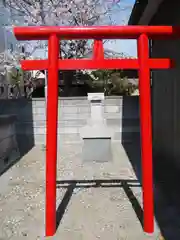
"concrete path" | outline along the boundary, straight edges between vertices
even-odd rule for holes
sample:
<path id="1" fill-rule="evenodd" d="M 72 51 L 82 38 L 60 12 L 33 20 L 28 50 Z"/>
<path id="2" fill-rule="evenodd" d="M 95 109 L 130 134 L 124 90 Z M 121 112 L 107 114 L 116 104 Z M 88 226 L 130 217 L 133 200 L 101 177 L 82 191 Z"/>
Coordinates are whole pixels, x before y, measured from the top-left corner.
<path id="1" fill-rule="evenodd" d="M 60 147 L 58 155 L 57 190 L 57 202 L 59 227 L 55 236 L 48 239 L 75 240 L 94 240 L 98 239 L 107 240 L 139 240 L 158 239 L 158 228 L 153 236 L 148 236 L 143 233 L 142 227 L 140 222 L 142 214 L 141 188 L 126 154 L 122 146 L 118 142 L 112 145 L 113 151 L 113 159 L 106 163 L 82 163 L 82 145 L 64 145 Z M 0 240 L 30 240 L 45 239 L 44 234 L 45 175 L 45 149 L 42 147 L 35 147 L 15 165 L 0 177 L 1 188 L 0 189 Z"/>

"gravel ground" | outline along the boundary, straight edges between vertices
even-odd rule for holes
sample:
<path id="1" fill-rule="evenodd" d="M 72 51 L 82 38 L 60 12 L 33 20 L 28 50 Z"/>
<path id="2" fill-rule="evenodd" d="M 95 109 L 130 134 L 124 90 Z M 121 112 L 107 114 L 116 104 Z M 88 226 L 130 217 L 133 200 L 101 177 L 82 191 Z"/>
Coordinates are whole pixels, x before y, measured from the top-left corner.
<path id="1" fill-rule="evenodd" d="M 98 239 L 107 240 L 143 240 L 158 239 L 158 227 L 153 236 L 148 236 L 143 233 L 141 224 L 133 208 L 142 204 L 141 197 L 141 187 L 135 175 L 123 148 L 119 143 L 112 144 L 113 154 L 113 159 L 105 163 L 83 163 L 82 158 L 82 145 L 64 145 L 60 147 L 58 155 L 57 178 L 57 208 L 59 205 L 59 217 L 61 220 L 55 236 L 48 239 L 75 240 L 94 240 Z M 42 147 L 35 147 L 15 165 L 0 177 L 1 184 L 0 195 L 0 240 L 30 240 L 45 239 L 44 234 L 44 224 L 45 170 L 45 149 Z M 68 180 L 77 180 L 71 182 Z"/>

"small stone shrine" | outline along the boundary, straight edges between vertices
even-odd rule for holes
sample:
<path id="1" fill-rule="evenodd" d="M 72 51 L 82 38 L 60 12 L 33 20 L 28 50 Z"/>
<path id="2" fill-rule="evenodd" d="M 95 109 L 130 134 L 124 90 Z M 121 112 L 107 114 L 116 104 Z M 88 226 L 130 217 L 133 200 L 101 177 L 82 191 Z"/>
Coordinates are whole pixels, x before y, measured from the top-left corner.
<path id="1" fill-rule="evenodd" d="M 91 103 L 91 117 L 88 121 L 87 125 L 86 126 L 82 128 L 80 133 L 83 140 L 83 160 L 87 162 L 91 161 L 98 162 L 104 162 L 111 161 L 112 157 L 111 146 L 111 132 L 109 128 L 107 127 L 105 119 L 103 118 L 104 108 L 102 102 L 104 99 L 104 93 L 88 93 L 88 99 Z"/>

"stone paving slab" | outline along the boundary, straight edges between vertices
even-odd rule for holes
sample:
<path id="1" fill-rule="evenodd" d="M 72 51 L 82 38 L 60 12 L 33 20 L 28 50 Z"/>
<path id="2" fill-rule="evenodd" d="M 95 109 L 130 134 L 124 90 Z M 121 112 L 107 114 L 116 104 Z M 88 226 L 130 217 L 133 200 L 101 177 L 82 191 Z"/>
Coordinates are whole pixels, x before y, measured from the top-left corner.
<path id="1" fill-rule="evenodd" d="M 141 197 L 141 188 L 123 148 L 120 143 L 113 143 L 113 160 L 105 163 L 83 163 L 82 158 L 82 145 L 61 145 L 58 153 L 57 178 L 57 205 L 59 212 L 58 218 L 61 219 L 56 235 L 47 239 L 76 240 L 94 240 L 98 239 L 109 240 L 153 240 L 158 239 L 158 228 L 154 235 L 149 237 L 143 233 L 141 224 L 132 206 L 133 205 L 142 205 Z M 45 239 L 44 234 L 45 174 L 45 149 L 42 147 L 35 147 L 15 165 L 0 177 L 1 186 L 0 191 L 0 240 L 32 240 Z M 67 205 L 66 209 L 61 205 Z M 61 215 L 64 210 L 64 216 Z"/>

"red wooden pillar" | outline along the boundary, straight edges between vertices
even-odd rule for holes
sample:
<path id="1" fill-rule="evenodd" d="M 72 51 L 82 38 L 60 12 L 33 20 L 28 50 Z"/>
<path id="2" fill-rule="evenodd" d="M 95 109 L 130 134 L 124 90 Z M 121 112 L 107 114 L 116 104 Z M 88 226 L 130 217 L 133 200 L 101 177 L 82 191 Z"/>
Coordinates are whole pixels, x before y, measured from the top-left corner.
<path id="1" fill-rule="evenodd" d="M 104 59 L 104 51 L 103 40 L 101 39 L 95 39 L 94 42 L 93 57 L 93 59 L 99 59 L 97 60 Z"/>
<path id="2" fill-rule="evenodd" d="M 149 54 L 148 39 L 147 35 L 141 34 L 138 40 L 138 48 L 139 70 L 139 78 L 140 100 L 140 104 L 141 138 L 141 147 L 142 169 L 142 173 L 143 195 L 144 217 L 144 231 L 148 233 L 153 233 L 154 229 L 154 217 L 153 194 L 153 178 L 152 155 L 152 134 L 151 111 L 151 102 L 150 79 L 150 71 L 148 62 L 149 58 Z"/>
<path id="3" fill-rule="evenodd" d="M 56 176 L 57 154 L 57 131 L 58 109 L 58 67 L 59 45 L 59 40 L 56 34 L 52 34 L 49 38 L 48 47 L 48 82 L 47 105 L 47 128 L 46 151 L 46 236 L 51 236 L 55 234 L 56 228 Z"/>

